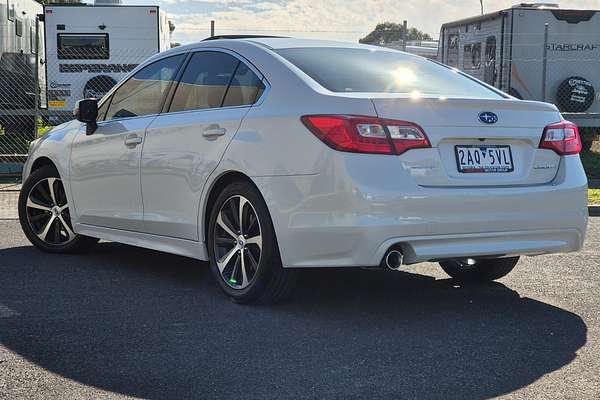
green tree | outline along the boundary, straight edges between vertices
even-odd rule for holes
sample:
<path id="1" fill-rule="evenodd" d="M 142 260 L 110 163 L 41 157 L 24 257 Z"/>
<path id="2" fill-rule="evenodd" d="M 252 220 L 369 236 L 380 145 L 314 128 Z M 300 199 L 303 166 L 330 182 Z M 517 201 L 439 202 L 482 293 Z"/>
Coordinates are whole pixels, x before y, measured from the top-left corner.
<path id="1" fill-rule="evenodd" d="M 363 38 L 359 39 L 359 43 L 370 44 L 386 44 L 392 42 L 398 41 L 403 39 L 405 35 L 405 30 L 402 24 L 391 22 L 384 22 L 376 25 L 375 29 Z M 428 34 L 421 31 L 413 27 L 408 29 L 406 37 L 407 40 L 432 40 L 432 37 Z"/>

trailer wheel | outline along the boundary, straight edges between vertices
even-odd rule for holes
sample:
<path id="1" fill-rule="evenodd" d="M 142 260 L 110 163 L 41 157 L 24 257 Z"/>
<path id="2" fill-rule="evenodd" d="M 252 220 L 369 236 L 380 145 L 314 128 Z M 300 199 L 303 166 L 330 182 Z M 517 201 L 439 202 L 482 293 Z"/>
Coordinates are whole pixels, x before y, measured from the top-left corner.
<path id="1" fill-rule="evenodd" d="M 117 83 L 115 79 L 107 75 L 99 75 L 94 77 L 87 81 L 85 85 L 82 93 L 84 98 L 95 98 L 100 99 Z"/>
<path id="2" fill-rule="evenodd" d="M 584 78 L 578 76 L 574 76 L 564 80 L 559 86 L 556 94 L 557 104 L 562 112 L 583 112 L 590 108 L 593 103 L 595 96 L 595 91 L 591 82 Z"/>

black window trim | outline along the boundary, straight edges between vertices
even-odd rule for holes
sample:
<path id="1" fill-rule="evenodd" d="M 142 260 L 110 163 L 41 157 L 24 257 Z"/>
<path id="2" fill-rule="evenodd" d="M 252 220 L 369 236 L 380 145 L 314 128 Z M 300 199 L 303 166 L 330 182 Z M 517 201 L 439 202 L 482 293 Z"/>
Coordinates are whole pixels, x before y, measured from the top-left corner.
<path id="1" fill-rule="evenodd" d="M 212 47 L 203 47 L 201 48 L 191 49 L 187 58 L 184 62 L 178 74 L 176 84 L 172 86 L 166 101 L 160 114 L 174 114 L 207 111 L 254 107 L 262 104 L 270 88 L 270 84 L 262 73 L 248 60 L 237 52 L 228 49 Z M 231 78 L 221 103 L 221 107 L 217 107 L 201 109 L 195 109 L 176 111 L 170 111 L 174 96 L 186 68 L 194 54 L 200 52 L 217 52 L 227 54 L 235 58 L 238 62 L 234 71 L 234 75 L 241 63 L 245 64 L 260 80 L 264 88 L 261 94 L 254 102 L 250 104 L 231 106 L 222 106 L 230 84 L 233 77 Z"/>
<path id="2" fill-rule="evenodd" d="M 153 59 L 146 64 L 139 65 L 136 69 L 132 70 L 129 75 L 127 75 L 125 79 L 116 85 L 103 97 L 102 101 L 98 103 L 98 108 L 102 107 L 104 103 L 109 102 L 105 113 L 103 119 L 97 121 L 97 125 L 121 121 L 156 116 L 161 114 L 166 102 L 174 87 L 183 70 L 183 66 L 187 65 L 187 61 L 189 60 L 189 52 L 180 52 L 155 59 Z M 182 62 L 180 63 L 168 90 L 166 92 L 161 102 L 161 110 L 157 113 L 127 117 L 123 117 L 107 120 L 105 119 L 109 109 L 112 104 L 112 100 L 116 91 L 117 91 L 126 83 L 134 77 L 137 73 L 154 64 L 169 58 L 175 57 L 184 55 Z"/>

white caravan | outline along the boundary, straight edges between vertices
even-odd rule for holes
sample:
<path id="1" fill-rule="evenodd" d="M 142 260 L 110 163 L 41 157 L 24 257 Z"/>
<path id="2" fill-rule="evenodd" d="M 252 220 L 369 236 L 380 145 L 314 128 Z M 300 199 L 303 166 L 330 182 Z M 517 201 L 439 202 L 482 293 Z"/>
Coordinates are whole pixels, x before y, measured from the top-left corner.
<path id="1" fill-rule="evenodd" d="M 444 24 L 441 29 L 438 60 L 463 71 L 518 98 L 550 102 L 556 104 L 566 118 L 575 122 L 581 127 L 600 127 L 600 12 L 595 10 L 581 10 L 561 9 L 555 4 L 527 4 L 523 3 L 508 9 Z"/>
<path id="2" fill-rule="evenodd" d="M 34 0 L 0 0 L 0 125 L 6 134 L 33 134 L 34 124 L 34 111 L 36 100 L 36 91 L 38 95 L 44 94 L 39 90 L 43 85 L 43 67 L 37 63 L 36 53 L 43 50 L 43 44 L 41 40 L 43 27 L 37 25 L 37 15 L 42 13 L 42 6 Z M 43 97 L 37 99 L 39 105 L 43 105 Z M 0 153 L 5 153 L 7 149 L 0 149 Z M 35 89 L 37 83 L 38 91 Z"/>
<path id="3" fill-rule="evenodd" d="M 46 31 L 46 55 L 48 90 L 48 119 L 53 125 L 72 118 L 72 111 L 77 101 L 83 98 L 91 97 L 100 98 L 130 71 L 143 61 L 152 55 L 170 48 L 170 34 L 167 14 L 157 6 L 128 6 L 117 3 L 101 3 L 97 1 L 94 5 L 78 4 L 55 4 L 44 6 Z"/>

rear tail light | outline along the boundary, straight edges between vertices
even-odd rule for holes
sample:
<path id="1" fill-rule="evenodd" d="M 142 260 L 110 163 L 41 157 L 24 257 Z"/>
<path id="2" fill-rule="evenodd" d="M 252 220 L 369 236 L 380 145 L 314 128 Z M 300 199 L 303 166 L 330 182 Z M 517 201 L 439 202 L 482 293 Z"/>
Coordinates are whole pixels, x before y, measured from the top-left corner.
<path id="1" fill-rule="evenodd" d="M 300 118 L 304 125 L 316 136 L 331 148 L 341 151 L 361 153 L 384 154 L 401 154 L 410 149 L 417 148 L 427 148 L 431 147 L 429 140 L 422 129 L 417 125 L 409 122 L 351 115 L 311 115 Z"/>
<path id="2" fill-rule="evenodd" d="M 562 122 L 550 125 L 545 128 L 539 148 L 549 149 L 554 151 L 560 155 L 568 155 L 581 153 L 582 147 L 582 143 L 578 129 L 578 128 L 574 123 L 567 121 L 562 121 Z"/>

